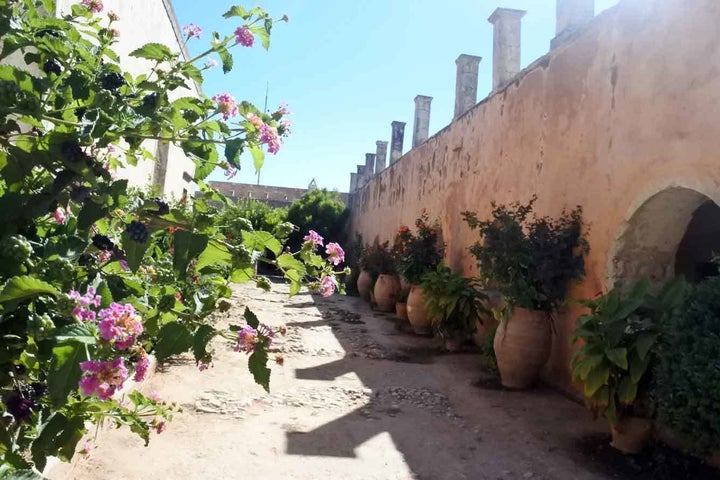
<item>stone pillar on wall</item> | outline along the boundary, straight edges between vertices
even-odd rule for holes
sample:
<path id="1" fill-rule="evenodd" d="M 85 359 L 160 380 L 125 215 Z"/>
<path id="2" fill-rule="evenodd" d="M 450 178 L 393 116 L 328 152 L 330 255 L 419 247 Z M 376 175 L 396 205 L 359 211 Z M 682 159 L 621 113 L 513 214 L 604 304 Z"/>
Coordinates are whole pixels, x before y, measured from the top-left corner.
<path id="1" fill-rule="evenodd" d="M 376 155 L 372 153 L 365 153 L 365 176 L 366 178 L 365 183 L 369 182 L 372 177 L 374 173 Z"/>
<path id="2" fill-rule="evenodd" d="M 366 169 L 365 165 L 357 165 L 357 186 L 356 190 L 362 188 L 367 183 L 367 179 L 365 173 L 366 173 Z"/>
<path id="3" fill-rule="evenodd" d="M 502 8 L 497 8 L 488 20 L 494 27 L 493 56 L 493 90 L 497 90 L 503 87 L 520 71 L 521 59 L 521 20 L 527 11 Z"/>
<path id="4" fill-rule="evenodd" d="M 357 173 L 352 172 L 351 174 L 350 172 L 350 184 L 349 193 L 354 193 L 357 189 L 358 185 L 357 183 L 358 177 Z"/>
<path id="5" fill-rule="evenodd" d="M 413 148 L 427 140 L 429 136 L 429 124 L 430 120 L 431 104 L 433 97 L 419 95 L 415 97 L 415 108 L 414 123 L 412 143 Z"/>
<path id="6" fill-rule="evenodd" d="M 587 24 L 594 18 L 595 0 L 556 0 L 556 36 L 551 42 L 551 48 L 554 48 L 561 43 L 567 38 Z"/>
<path id="7" fill-rule="evenodd" d="M 463 54 L 462 53 L 456 60 L 457 71 L 456 78 L 455 106 L 454 117 L 456 118 L 463 114 L 471 108 L 477 103 L 478 75 L 479 69 L 479 65 L 482 59 L 481 57 Z"/>
<path id="8" fill-rule="evenodd" d="M 390 158 L 390 165 L 394 164 L 402 155 L 403 149 L 404 136 L 405 122 L 393 121 L 391 124 L 392 129 Z"/>
<path id="9" fill-rule="evenodd" d="M 386 168 L 387 162 L 387 152 L 388 142 L 384 141 L 376 141 L 376 146 L 375 173 L 378 174 Z"/>

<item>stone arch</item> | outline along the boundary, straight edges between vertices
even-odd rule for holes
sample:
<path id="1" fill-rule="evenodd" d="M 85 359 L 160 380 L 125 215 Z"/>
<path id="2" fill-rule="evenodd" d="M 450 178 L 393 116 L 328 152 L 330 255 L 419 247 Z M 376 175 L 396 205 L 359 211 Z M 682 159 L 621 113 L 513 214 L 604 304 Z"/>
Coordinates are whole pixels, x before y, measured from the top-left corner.
<path id="1" fill-rule="evenodd" d="M 644 199 L 624 223 L 609 256 L 608 280 L 610 285 L 618 280 L 635 281 L 647 276 L 654 281 L 663 281 L 677 274 L 687 274 L 694 265 L 688 266 L 689 261 L 698 261 L 685 257 L 681 262 L 678 258 L 678 250 L 684 243 L 684 250 L 692 250 L 693 246 L 687 244 L 693 240 L 688 228 L 695 224 L 692 232 L 697 232 L 699 222 L 709 220 L 719 223 L 713 229 L 720 232 L 720 210 L 714 200 L 707 194 L 692 188 L 681 186 L 669 186 Z"/>

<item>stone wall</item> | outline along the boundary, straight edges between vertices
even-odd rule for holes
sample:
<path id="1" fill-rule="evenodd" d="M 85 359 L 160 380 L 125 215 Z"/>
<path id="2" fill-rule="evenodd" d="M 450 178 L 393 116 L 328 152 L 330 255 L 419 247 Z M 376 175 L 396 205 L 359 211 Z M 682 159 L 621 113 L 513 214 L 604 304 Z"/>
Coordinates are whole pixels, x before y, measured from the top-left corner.
<path id="1" fill-rule="evenodd" d="M 255 200 L 263 202 L 275 207 L 279 207 L 288 206 L 295 201 L 299 199 L 308 192 L 308 189 L 303 189 L 252 184 L 232 182 L 210 181 L 209 184 L 227 197 L 235 201 L 244 200 Z M 348 193 L 337 193 L 338 200 L 346 204 L 348 203 Z"/>
<path id="2" fill-rule="evenodd" d="M 352 230 L 367 239 L 389 240 L 400 225 L 412 223 L 423 207 L 442 221 L 449 267 L 463 268 L 468 276 L 477 273 L 476 263 L 467 248 L 478 238 L 461 220 L 460 211 L 476 210 L 481 218 L 489 214 L 491 202 L 525 202 L 537 193 L 536 209 L 539 214 L 555 216 L 580 204 L 583 208 L 591 250 L 587 260 L 587 277 L 570 291 L 573 298 L 591 297 L 611 286 L 614 279 L 648 276 L 658 280 L 674 274 L 676 250 L 696 209 L 709 200 L 720 201 L 720 47 L 718 40 L 720 4 L 717 0 L 622 0 L 619 5 L 595 18 L 494 93 L 374 177 L 351 196 Z M 566 388 L 570 387 L 569 362 L 572 350 L 569 340 L 579 308 L 571 307 L 557 318 L 552 357 L 544 371 L 545 378 Z"/>

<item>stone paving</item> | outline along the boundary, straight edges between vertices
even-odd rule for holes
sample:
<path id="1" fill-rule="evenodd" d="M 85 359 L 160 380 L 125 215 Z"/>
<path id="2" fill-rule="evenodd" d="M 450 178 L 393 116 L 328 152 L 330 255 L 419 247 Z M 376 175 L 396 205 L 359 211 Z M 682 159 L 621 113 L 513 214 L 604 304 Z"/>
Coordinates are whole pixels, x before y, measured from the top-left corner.
<path id="1" fill-rule="evenodd" d="M 284 356 L 284 366 L 272 365 L 271 394 L 256 386 L 247 372 L 247 356 L 234 352 L 227 341 L 215 342 L 216 359 L 213 367 L 200 373 L 191 358 L 180 358 L 162 367 L 143 388 L 180 404 L 183 408 L 163 434 L 152 437 L 149 448 L 124 429 L 93 432 L 94 449 L 87 458 L 79 457 L 70 465 L 60 465 L 51 472 L 50 479 L 263 479 L 449 480 L 454 479 L 598 479 L 609 478 L 577 451 L 577 440 L 606 431 L 603 422 L 593 422 L 582 407 L 548 388 L 516 393 L 484 386 L 480 355 L 473 350 L 457 355 L 443 354 L 436 339 L 412 336 L 407 325 L 390 315 L 374 312 L 358 298 L 337 296 L 327 299 L 304 293 L 288 300 L 286 286 L 275 284 L 279 292 L 266 294 L 246 285 L 235 288 L 234 309 L 217 322 L 235 324 L 247 304 L 264 323 L 287 326 L 287 335 L 277 339 L 273 354 Z"/>

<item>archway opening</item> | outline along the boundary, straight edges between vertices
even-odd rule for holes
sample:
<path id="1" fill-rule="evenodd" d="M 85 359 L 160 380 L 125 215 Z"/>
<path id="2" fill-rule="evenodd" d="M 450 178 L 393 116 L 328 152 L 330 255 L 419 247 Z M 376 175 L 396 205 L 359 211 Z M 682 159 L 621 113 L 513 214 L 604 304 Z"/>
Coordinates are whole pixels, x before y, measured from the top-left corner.
<path id="1" fill-rule="evenodd" d="M 624 226 L 611 259 L 610 272 L 612 280 L 635 281 L 645 277 L 659 283 L 676 275 L 684 275 L 689 281 L 698 281 L 705 277 L 718 274 L 718 266 L 712 262 L 714 255 L 720 253 L 720 207 L 704 194 L 688 188 L 672 187 L 658 193 L 647 200 L 636 210 Z"/>

